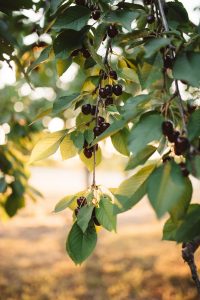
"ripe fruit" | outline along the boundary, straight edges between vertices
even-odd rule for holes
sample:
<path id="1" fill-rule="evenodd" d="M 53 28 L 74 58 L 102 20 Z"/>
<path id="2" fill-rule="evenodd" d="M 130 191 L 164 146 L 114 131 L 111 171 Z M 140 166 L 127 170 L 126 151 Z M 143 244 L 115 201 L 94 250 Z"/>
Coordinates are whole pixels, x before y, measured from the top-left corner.
<path id="1" fill-rule="evenodd" d="M 84 152 L 85 157 L 89 159 L 90 158 L 92 157 L 92 150 L 89 148 L 90 149 L 86 148 L 85 148 L 83 152 Z"/>
<path id="2" fill-rule="evenodd" d="M 154 23 L 155 19 L 155 16 L 153 15 L 148 15 L 147 18 L 147 23 L 151 24 Z"/>
<path id="3" fill-rule="evenodd" d="M 164 59 L 164 68 L 167 68 L 165 69 L 170 68 L 170 70 L 173 66 L 173 60 L 170 55 L 166 55 L 166 57 Z"/>
<path id="4" fill-rule="evenodd" d="M 183 176 L 186 177 L 189 175 L 189 172 L 186 167 L 186 164 L 182 162 L 182 163 L 179 164 L 180 167 L 182 172 Z"/>
<path id="5" fill-rule="evenodd" d="M 110 38 L 114 38 L 118 33 L 118 30 L 115 25 L 109 25 L 107 29 L 107 33 Z"/>
<path id="6" fill-rule="evenodd" d="M 175 154 L 177 155 L 181 155 L 188 150 L 189 146 L 190 146 L 189 141 L 186 137 L 181 137 L 179 136 L 176 141 L 175 144 L 174 151 L 175 149 Z"/>
<path id="7" fill-rule="evenodd" d="M 89 51 L 87 49 L 83 48 L 81 49 L 83 50 L 81 50 L 84 58 L 89 58 L 91 56 Z"/>
<path id="8" fill-rule="evenodd" d="M 180 132 L 178 131 L 173 131 L 172 133 L 168 135 L 168 139 L 171 143 L 175 143 L 177 139 L 180 134 Z"/>
<path id="9" fill-rule="evenodd" d="M 76 49 L 71 53 L 71 57 L 75 57 L 79 55 L 80 49 Z"/>
<path id="10" fill-rule="evenodd" d="M 111 97 L 107 97 L 105 101 L 105 106 L 108 106 L 113 104 L 113 98 Z"/>
<path id="11" fill-rule="evenodd" d="M 98 124 L 101 125 L 105 120 L 102 116 L 98 116 Z"/>
<path id="12" fill-rule="evenodd" d="M 95 126 L 93 130 L 95 137 L 100 135 L 102 132 L 101 128 L 103 126 L 101 124 L 101 127 L 100 126 Z"/>
<path id="13" fill-rule="evenodd" d="M 122 86 L 118 84 L 114 85 L 113 84 L 112 90 L 115 95 L 118 96 L 122 94 Z"/>
<path id="14" fill-rule="evenodd" d="M 110 125 L 111 124 L 104 122 L 106 123 L 102 123 L 101 126 L 101 131 L 104 132 Z"/>
<path id="15" fill-rule="evenodd" d="M 86 104 L 82 106 L 81 110 L 83 114 L 87 115 L 91 113 L 91 105 L 90 104 Z"/>
<path id="16" fill-rule="evenodd" d="M 110 79 L 111 78 L 115 80 L 117 80 L 117 75 L 116 71 L 112 70 L 109 72 Z"/>
<path id="17" fill-rule="evenodd" d="M 96 105 L 92 105 L 91 108 L 91 115 L 95 115 L 96 111 Z"/>
<path id="18" fill-rule="evenodd" d="M 79 212 L 79 208 L 76 208 L 74 212 L 75 212 L 75 216 L 77 216 Z"/>
<path id="19" fill-rule="evenodd" d="M 78 198 L 77 201 L 77 205 L 80 207 L 82 207 L 86 205 L 87 203 L 87 199 L 86 198 L 82 196 L 83 197 Z"/>
<path id="20" fill-rule="evenodd" d="M 191 104 L 187 104 L 187 109 L 189 114 L 193 113 L 195 111 L 196 107 L 196 106 Z"/>
<path id="21" fill-rule="evenodd" d="M 112 86 L 108 84 L 109 85 L 106 85 L 104 89 L 106 94 L 106 96 L 111 96 L 112 94 Z"/>
<path id="22" fill-rule="evenodd" d="M 101 88 L 100 87 L 99 92 L 100 97 L 105 98 L 107 96 L 105 88 Z"/>
<path id="23" fill-rule="evenodd" d="M 77 0 L 75 1 L 76 5 L 83 5 L 84 6 L 85 4 L 85 0 Z"/>
<path id="24" fill-rule="evenodd" d="M 172 134 L 173 132 L 173 123 L 169 120 L 165 121 L 162 123 L 162 131 L 165 136 L 168 136 Z"/>
<path id="25" fill-rule="evenodd" d="M 94 10 L 92 13 L 92 17 L 94 20 L 98 20 L 100 18 L 101 14 L 100 10 Z"/>

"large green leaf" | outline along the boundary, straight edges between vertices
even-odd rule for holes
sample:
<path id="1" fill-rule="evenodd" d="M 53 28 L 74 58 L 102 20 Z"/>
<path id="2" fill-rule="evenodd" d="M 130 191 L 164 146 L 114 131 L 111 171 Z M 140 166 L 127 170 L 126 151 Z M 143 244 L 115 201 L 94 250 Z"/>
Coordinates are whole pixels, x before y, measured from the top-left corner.
<path id="1" fill-rule="evenodd" d="M 131 156 L 129 161 L 127 165 L 125 170 L 128 170 L 133 169 L 139 165 L 141 165 L 145 163 L 151 155 L 155 152 L 157 148 L 153 146 L 149 145 L 148 145 L 136 155 Z"/>
<path id="2" fill-rule="evenodd" d="M 53 28 L 57 31 L 59 31 L 63 29 L 70 29 L 74 30 L 79 31 L 86 25 L 90 17 L 91 13 L 91 12 L 87 7 L 81 6 L 71 6 L 60 15 L 59 16 L 53 26 Z"/>
<path id="3" fill-rule="evenodd" d="M 83 28 L 83 30 L 79 31 L 77 31 L 70 29 L 64 31 L 56 37 L 55 41 L 54 39 L 53 47 L 56 59 L 57 58 L 66 59 L 71 53 L 74 50 L 82 47 L 82 43 L 85 36 L 86 31 L 87 33 L 88 28 Z"/>
<path id="4" fill-rule="evenodd" d="M 155 141 L 159 141 L 162 136 L 161 125 L 164 119 L 161 115 L 155 113 L 151 113 L 151 114 L 148 113 L 143 115 L 139 121 L 132 129 L 129 136 L 129 150 L 135 154 L 135 155 L 139 153 L 139 151 L 140 151 L 145 148 L 148 143 Z"/>
<path id="5" fill-rule="evenodd" d="M 192 175 L 197 178 L 200 179 L 200 155 L 195 155 L 194 157 L 190 157 L 190 158 L 187 162 L 187 168 Z"/>
<path id="6" fill-rule="evenodd" d="M 200 109 L 197 110 L 190 115 L 188 123 L 188 136 L 190 140 L 192 140 L 196 137 L 199 137 L 200 135 Z"/>
<path id="7" fill-rule="evenodd" d="M 63 161 L 64 160 L 74 157 L 77 153 L 77 149 L 74 145 L 73 141 L 71 140 L 70 135 L 66 135 L 64 139 L 62 141 L 60 145 L 60 150 Z"/>
<path id="8" fill-rule="evenodd" d="M 113 204 L 111 201 L 110 197 L 106 195 L 103 195 L 100 200 L 99 207 L 100 208 L 96 208 L 95 211 L 96 217 L 99 222 L 103 227 L 109 231 L 115 230 L 116 232 L 116 216 L 114 213 L 113 208 Z"/>
<path id="9" fill-rule="evenodd" d="M 123 128 L 123 129 L 119 131 L 111 136 L 112 143 L 116 150 L 120 153 L 126 156 L 129 156 L 129 151 L 127 145 L 127 143 L 129 131 L 127 128 Z"/>
<path id="10" fill-rule="evenodd" d="M 7 188 L 7 184 L 5 178 L 6 177 L 1 177 L 0 180 L 0 193 L 4 193 L 5 192 Z"/>
<path id="11" fill-rule="evenodd" d="M 191 199 L 191 191 L 190 186 L 186 178 L 183 176 L 179 166 L 173 162 L 167 162 L 155 170 L 151 175 L 148 181 L 147 193 L 150 201 L 158 217 L 162 217 L 165 213 L 177 208 L 177 205 L 181 202 L 182 198 L 186 207 L 188 203 Z M 177 214 L 176 218 L 180 216 L 181 212 L 176 212 Z"/>
<path id="12" fill-rule="evenodd" d="M 80 94 L 77 93 L 75 94 L 59 97 L 60 98 L 56 99 L 53 105 L 53 113 L 56 114 L 60 114 L 58 113 L 62 112 L 70 107 L 74 104 L 79 100 L 81 99 Z"/>
<path id="13" fill-rule="evenodd" d="M 68 236 L 67 242 L 66 245 L 66 249 L 68 253 L 71 258 L 76 264 L 80 264 L 89 256 L 90 256 L 94 249 L 96 245 L 97 240 L 97 236 L 95 228 L 93 224 L 89 224 L 87 230 L 83 233 L 81 229 L 78 225 L 77 222 L 75 222 Z"/>
<path id="14" fill-rule="evenodd" d="M 173 74 L 174 78 L 188 82 L 191 85 L 195 87 L 200 87 L 200 71 L 199 73 L 200 65 L 200 53 L 189 51 L 185 52 L 183 52 L 177 55 L 173 69 Z"/>
<path id="15" fill-rule="evenodd" d="M 62 211 L 71 206 L 75 199 L 76 199 L 76 195 L 70 195 L 68 196 L 67 196 L 62 199 L 57 203 L 55 207 L 54 212 L 57 212 L 55 213 Z"/>
<path id="16" fill-rule="evenodd" d="M 51 48 L 53 47 L 49 46 L 45 48 L 44 48 L 40 54 L 40 56 L 28 67 L 27 72 L 28 73 L 38 66 L 39 64 L 44 62 L 49 58 L 51 50 L 53 49 Z"/>
<path id="17" fill-rule="evenodd" d="M 135 10 L 136 11 L 120 10 L 114 10 L 116 11 L 111 11 L 107 14 L 105 15 L 104 20 L 107 22 L 112 23 L 116 23 L 120 24 L 128 30 L 131 30 L 131 25 L 135 18 L 136 19 L 140 14 L 139 12 Z"/>
<path id="18" fill-rule="evenodd" d="M 145 58 L 148 58 L 155 54 L 156 52 L 162 48 L 163 48 L 170 44 L 171 40 L 168 38 L 154 38 L 156 39 L 151 39 L 145 46 Z"/>
<path id="19" fill-rule="evenodd" d="M 30 163 L 40 160 L 44 159 L 55 153 L 59 147 L 60 144 L 64 138 L 67 132 L 66 130 L 62 130 L 55 132 L 46 134 L 44 138 L 40 139 L 38 143 L 35 146 L 32 151 L 29 162 Z"/>
<path id="20" fill-rule="evenodd" d="M 139 83 L 138 75 L 137 74 L 136 70 L 129 68 L 125 67 L 125 68 L 120 69 L 118 73 L 120 77 L 121 77 L 127 80 L 137 83 Z"/>
<path id="21" fill-rule="evenodd" d="M 94 206 L 85 206 L 83 207 L 79 210 L 79 212 L 77 218 L 77 223 L 79 227 L 80 227 L 83 232 L 83 234 L 86 230 L 88 226 L 91 219 L 93 210 L 94 210 Z"/>

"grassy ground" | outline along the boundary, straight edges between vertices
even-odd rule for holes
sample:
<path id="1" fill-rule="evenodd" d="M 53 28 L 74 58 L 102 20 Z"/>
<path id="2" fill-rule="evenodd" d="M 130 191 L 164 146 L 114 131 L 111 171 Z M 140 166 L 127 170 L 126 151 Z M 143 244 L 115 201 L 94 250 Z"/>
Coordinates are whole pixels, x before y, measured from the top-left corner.
<path id="1" fill-rule="evenodd" d="M 190 274 L 187 265 L 181 260 L 181 248 L 174 243 L 161 241 L 161 224 L 156 219 L 147 201 L 143 201 L 131 211 L 121 216 L 117 234 L 108 233 L 103 230 L 99 231 L 99 239 L 97 247 L 93 255 L 80 267 L 76 267 L 70 260 L 65 252 L 65 241 L 67 233 L 71 225 L 71 215 L 65 214 L 52 215 L 52 211 L 56 202 L 62 197 L 65 192 L 73 192 L 81 189 L 84 185 L 84 177 L 72 168 L 68 168 L 64 170 L 46 169 L 36 169 L 33 173 L 32 183 L 44 193 L 45 199 L 29 206 L 16 217 L 5 224 L 0 224 L 0 300 L 197 300 L 196 290 L 190 278 Z M 123 176 L 116 178 L 114 173 L 106 175 L 102 173 L 98 180 L 111 180 L 111 186 L 118 185 Z M 200 261 L 198 257 L 198 266 Z"/>

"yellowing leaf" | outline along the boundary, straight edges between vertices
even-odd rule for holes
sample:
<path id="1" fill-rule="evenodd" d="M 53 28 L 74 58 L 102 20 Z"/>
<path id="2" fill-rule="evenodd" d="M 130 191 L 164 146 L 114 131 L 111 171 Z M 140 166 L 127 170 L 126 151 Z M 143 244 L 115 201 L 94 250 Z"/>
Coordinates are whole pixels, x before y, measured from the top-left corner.
<path id="1" fill-rule="evenodd" d="M 73 142 L 70 138 L 70 135 L 66 135 L 62 141 L 60 145 L 60 149 L 62 158 L 64 160 L 74 157 L 77 153 L 77 151 L 76 147 L 75 147 Z"/>
<path id="2" fill-rule="evenodd" d="M 31 155 L 29 162 L 30 163 L 40 160 L 41 160 L 48 157 L 56 152 L 60 144 L 65 136 L 66 132 L 66 130 L 62 130 L 60 131 L 46 134 L 45 137 L 38 142 L 33 149 Z"/>
<path id="3" fill-rule="evenodd" d="M 80 158 L 90 172 L 94 171 L 93 170 L 94 160 L 94 153 L 91 158 L 87 159 L 89 158 L 86 158 L 83 152 L 84 151 L 81 151 L 80 156 Z M 102 155 L 100 147 L 96 153 L 96 165 L 97 167 L 100 163 L 102 159 Z"/>

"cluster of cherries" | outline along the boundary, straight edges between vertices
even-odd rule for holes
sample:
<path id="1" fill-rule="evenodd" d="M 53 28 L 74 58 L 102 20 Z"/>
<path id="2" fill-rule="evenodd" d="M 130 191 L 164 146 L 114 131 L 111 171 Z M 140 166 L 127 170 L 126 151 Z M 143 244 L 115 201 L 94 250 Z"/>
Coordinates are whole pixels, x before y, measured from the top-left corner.
<path id="1" fill-rule="evenodd" d="M 175 154 L 179 156 L 184 154 L 189 150 L 190 146 L 189 140 L 185 137 L 180 135 L 180 132 L 174 129 L 173 123 L 169 120 L 162 122 L 162 131 L 164 135 L 168 138 L 169 142 L 174 143 L 174 150 Z M 183 176 L 188 176 L 189 174 L 189 172 L 186 167 L 186 164 L 182 162 L 179 165 L 181 169 Z M 170 160 L 170 157 L 166 157 L 163 161 Z"/>
<path id="2" fill-rule="evenodd" d="M 155 21 L 155 17 L 153 13 L 152 13 L 148 15 L 147 18 L 147 23 L 150 24 L 154 23 Z M 146 5 L 152 5 L 153 4 L 153 0 L 143 0 L 143 3 Z"/>
<path id="3" fill-rule="evenodd" d="M 87 205 L 87 199 L 83 196 L 82 196 L 78 198 L 77 201 L 77 206 L 74 212 L 76 217 L 77 217 L 79 212 L 81 208 Z M 100 226 L 100 224 L 97 219 L 95 213 L 95 209 L 94 207 L 92 214 L 92 219 L 94 223 L 96 226 Z"/>
<path id="4" fill-rule="evenodd" d="M 99 6 L 95 4 L 91 4 L 85 0 L 75 0 L 76 5 L 81 5 L 86 7 L 90 9 L 91 11 L 91 16 L 94 20 L 98 20 L 100 18 L 101 14 L 101 12 Z"/>

